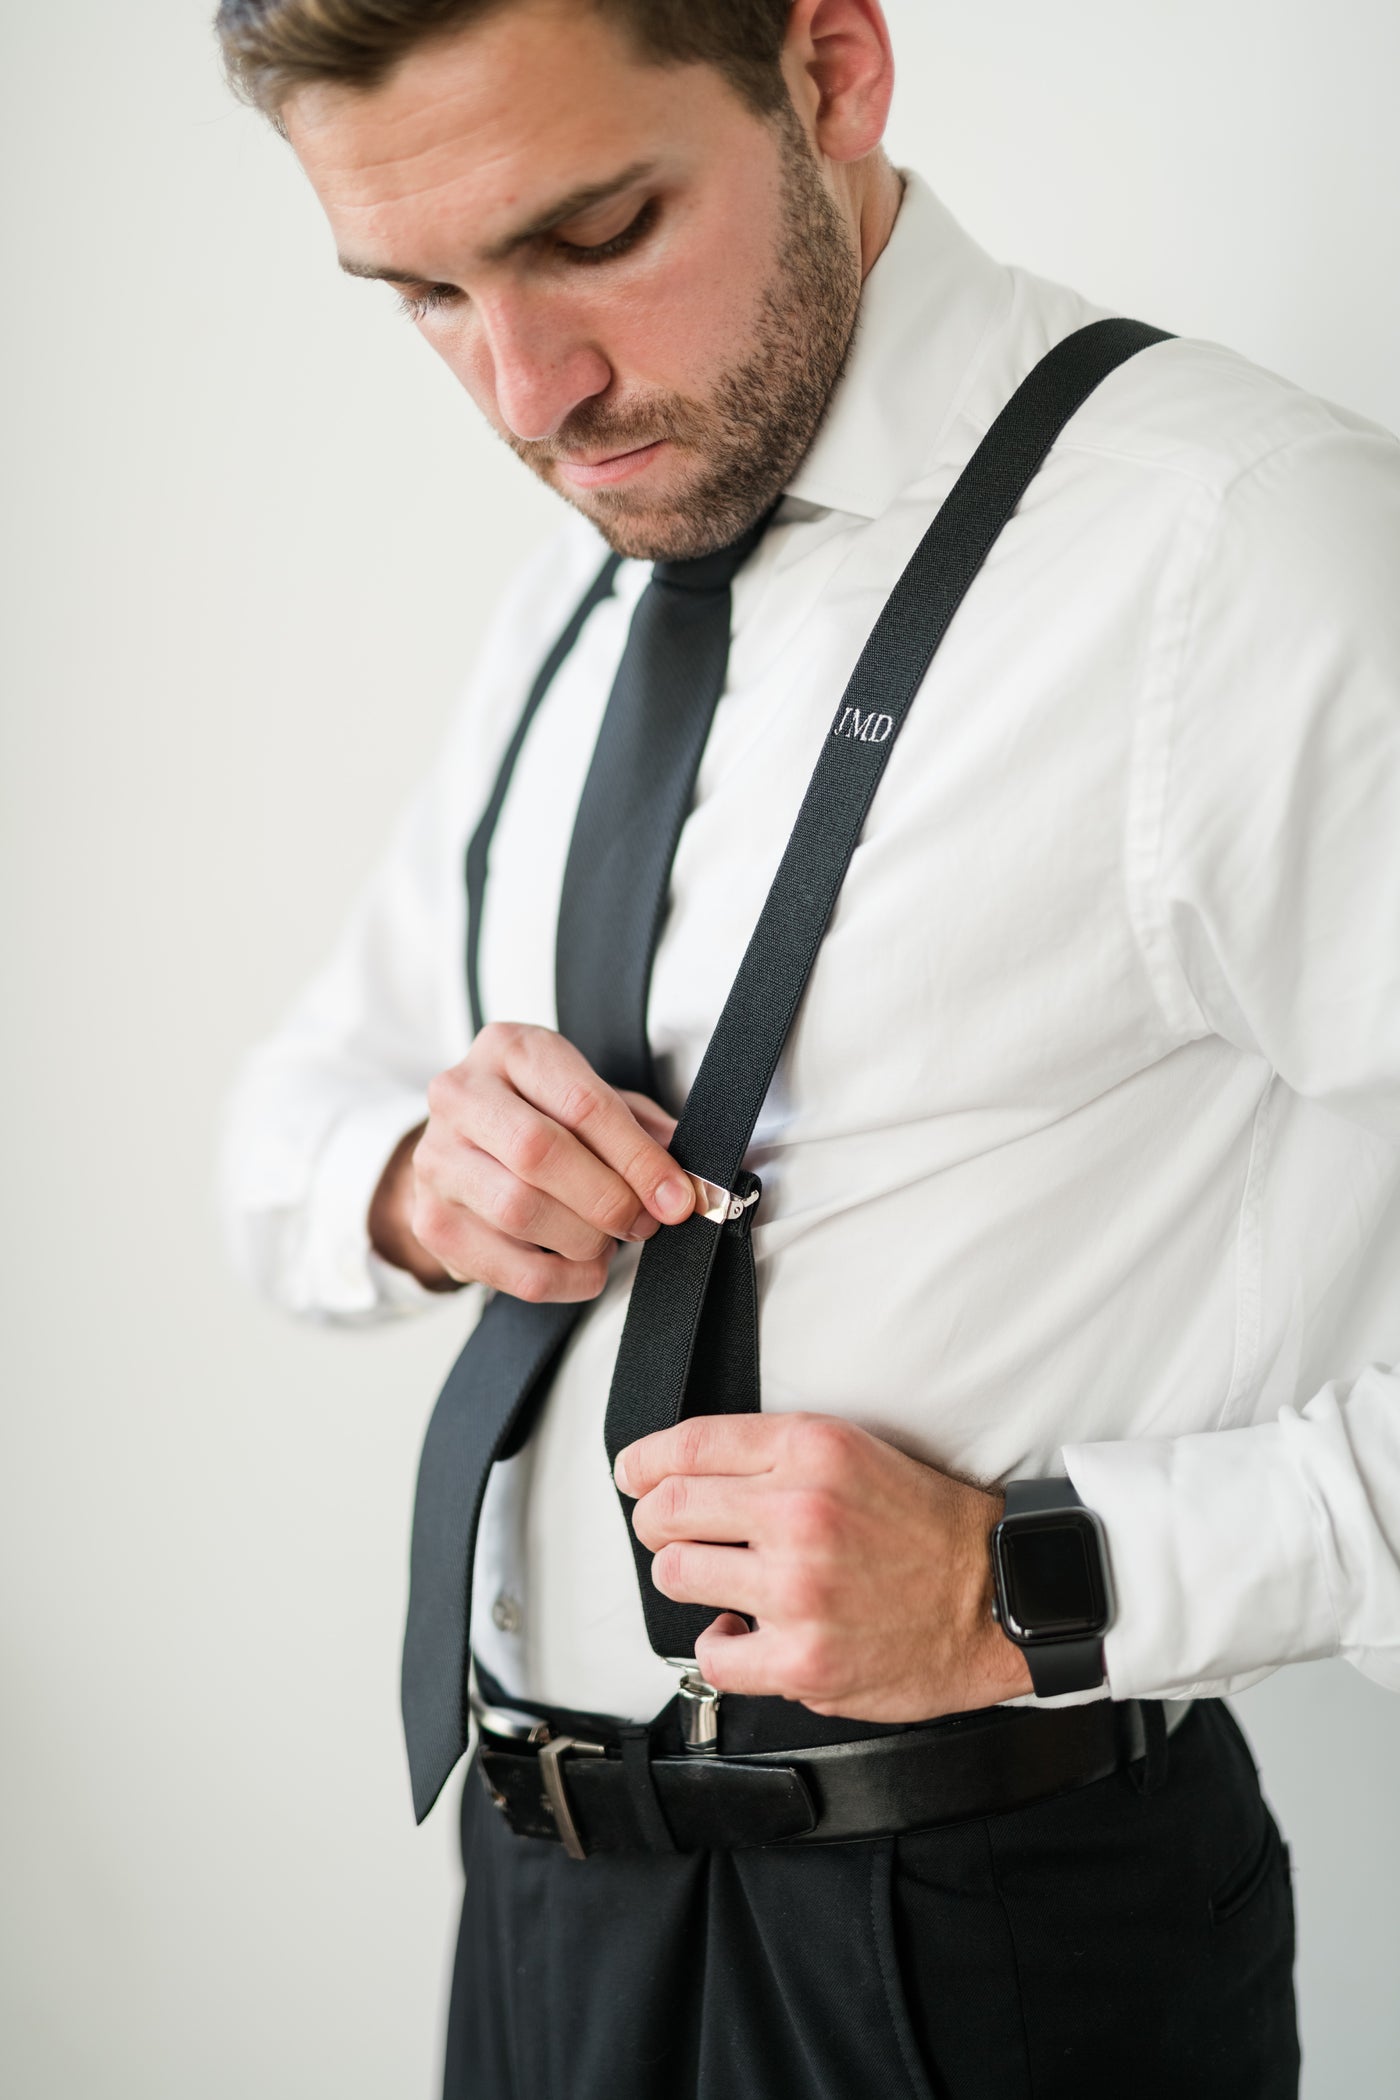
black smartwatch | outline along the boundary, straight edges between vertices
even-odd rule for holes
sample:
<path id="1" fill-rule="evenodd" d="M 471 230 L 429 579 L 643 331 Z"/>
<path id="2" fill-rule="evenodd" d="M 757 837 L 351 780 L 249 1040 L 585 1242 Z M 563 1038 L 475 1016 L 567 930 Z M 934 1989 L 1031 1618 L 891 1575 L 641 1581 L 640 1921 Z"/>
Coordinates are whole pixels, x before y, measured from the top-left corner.
<path id="1" fill-rule="evenodd" d="M 1093 1688 L 1104 1681 L 1102 1642 L 1114 1614 L 1104 1534 L 1098 1516 L 1085 1508 L 1070 1480 L 1063 1478 L 1014 1480 L 1006 1486 L 1004 1515 L 992 1532 L 994 1592 L 993 1614 L 1006 1636 L 1025 1652 L 1035 1694 L 1042 1697 Z"/>

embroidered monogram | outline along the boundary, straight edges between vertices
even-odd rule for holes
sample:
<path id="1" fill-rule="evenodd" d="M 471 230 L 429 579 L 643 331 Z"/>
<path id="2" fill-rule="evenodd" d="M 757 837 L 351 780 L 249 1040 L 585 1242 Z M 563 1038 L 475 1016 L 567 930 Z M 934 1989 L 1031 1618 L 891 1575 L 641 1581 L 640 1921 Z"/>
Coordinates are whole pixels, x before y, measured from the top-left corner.
<path id="1" fill-rule="evenodd" d="M 887 739 L 893 729 L 893 719 L 891 715 L 870 710 L 863 715 L 854 706 L 845 706 L 832 732 L 835 736 L 847 736 L 861 741 L 882 742 Z"/>

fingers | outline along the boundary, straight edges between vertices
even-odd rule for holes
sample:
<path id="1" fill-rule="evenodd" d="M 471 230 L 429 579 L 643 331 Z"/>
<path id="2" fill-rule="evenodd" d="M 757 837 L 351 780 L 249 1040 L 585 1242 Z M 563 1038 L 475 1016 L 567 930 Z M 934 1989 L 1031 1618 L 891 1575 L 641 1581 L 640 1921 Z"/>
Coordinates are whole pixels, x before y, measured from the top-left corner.
<path id="1" fill-rule="evenodd" d="M 718 1691 L 747 1696 L 776 1697 L 803 1704 L 824 1715 L 847 1711 L 843 1702 L 830 1693 L 830 1664 L 818 1639 L 787 1633 L 763 1624 L 751 1630 L 734 1614 L 723 1614 L 695 1640 L 695 1660 L 703 1678 Z"/>
<path id="2" fill-rule="evenodd" d="M 689 1417 L 673 1427 L 653 1433 L 622 1449 L 614 1465 L 614 1478 L 621 1491 L 640 1499 L 668 1476 L 688 1474 L 751 1474 L 772 1470 L 782 1441 L 791 1435 L 792 1417 L 759 1414 Z"/>
<path id="3" fill-rule="evenodd" d="M 429 1083 L 429 1120 L 413 1154 L 413 1238 L 456 1279 L 471 1278 L 525 1299 L 577 1301 L 598 1295 L 618 1240 L 645 1240 L 664 1222 L 681 1222 L 694 1208 L 694 1190 L 665 1148 L 676 1124 L 643 1094 L 621 1095 L 605 1084 L 576 1049 L 555 1031 L 524 1024 L 490 1024 L 478 1033 L 466 1058 Z"/>
<path id="4" fill-rule="evenodd" d="M 499 1044 L 500 1070 L 520 1097 L 575 1141 L 550 1146 L 536 1128 L 521 1136 L 528 1156 L 516 1172 L 586 1216 L 595 1214 L 572 1201 L 575 1180 L 581 1177 L 596 1194 L 600 1185 L 584 1162 L 600 1162 L 640 1200 L 660 1224 L 681 1222 L 694 1207 L 694 1191 L 666 1149 L 643 1127 L 621 1096 L 605 1083 L 573 1046 L 556 1033 L 538 1029 L 506 1029 Z M 625 1197 L 616 1196 L 614 1216 L 624 1215 Z M 616 1230 L 609 1218 L 597 1219 L 604 1230 Z"/>
<path id="5" fill-rule="evenodd" d="M 479 1282 L 529 1302 L 587 1302 L 598 1296 L 607 1280 L 608 1262 L 605 1256 L 593 1261 L 574 1261 L 539 1247 L 527 1245 L 474 1218 L 458 1206 L 443 1206 L 420 1196 L 413 1213 L 413 1234 L 457 1282 Z"/>
<path id="6" fill-rule="evenodd" d="M 661 1593 L 677 1602 L 700 1604 L 760 1616 L 767 1603 L 767 1575 L 760 1557 L 746 1548 L 686 1542 L 668 1544 L 653 1558 L 652 1580 Z"/>
<path id="7" fill-rule="evenodd" d="M 695 1642 L 695 1660 L 704 1679 L 718 1691 L 748 1696 L 789 1696 L 781 1637 L 765 1627 L 750 1631 L 743 1620 L 731 1614 L 722 1614 Z"/>
<path id="8" fill-rule="evenodd" d="M 564 1255 L 572 1261 L 589 1262 L 611 1255 L 617 1240 L 546 1193 L 521 1180 L 478 1146 L 463 1141 L 442 1160 L 433 1185 L 441 1198 L 458 1205 L 509 1238 Z M 659 1229 L 648 1213 L 639 1210 L 633 1218 L 641 1229 L 617 1236 L 646 1238 Z"/>
<path id="9" fill-rule="evenodd" d="M 641 1542 L 654 1552 L 673 1540 L 702 1540 L 720 1543 L 755 1543 L 763 1537 L 774 1513 L 762 1477 L 712 1477 L 669 1474 L 637 1502 L 632 1513 L 633 1528 Z"/>
<path id="10" fill-rule="evenodd" d="M 436 1079 L 429 1088 L 430 1122 L 417 1159 L 418 1170 L 446 1200 L 455 1200 L 454 1192 L 473 1172 L 467 1148 L 485 1153 L 509 1178 L 497 1184 L 501 1191 L 518 1184 L 518 1192 L 511 1200 L 524 1222 L 531 1197 L 547 1197 L 598 1233 L 614 1240 L 654 1227 L 654 1221 L 626 1182 L 592 1154 L 578 1139 L 517 1093 L 502 1074 L 460 1067 Z"/>

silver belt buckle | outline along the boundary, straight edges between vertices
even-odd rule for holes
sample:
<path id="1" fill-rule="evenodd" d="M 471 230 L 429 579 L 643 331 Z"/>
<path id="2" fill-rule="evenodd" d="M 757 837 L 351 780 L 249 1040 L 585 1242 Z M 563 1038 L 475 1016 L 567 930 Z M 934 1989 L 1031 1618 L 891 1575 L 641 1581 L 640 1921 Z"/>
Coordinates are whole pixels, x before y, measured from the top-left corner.
<path id="1" fill-rule="evenodd" d="M 473 1692 L 470 1696 L 471 1709 L 480 1730 L 497 1739 L 536 1747 L 546 1805 L 567 1857 L 580 1860 L 587 1857 L 569 1800 L 562 1762 L 565 1755 L 602 1756 L 607 1752 L 602 1744 L 562 1734 L 553 1736 L 548 1724 L 515 1711 L 488 1706 Z M 489 1788 L 492 1804 L 504 1813 L 508 1807 L 506 1797 L 494 1788 Z"/>
<path id="2" fill-rule="evenodd" d="M 564 1735 L 548 1736 L 539 1745 L 539 1758 L 546 1802 L 566 1854 L 570 1859 L 582 1860 L 587 1857 L 573 1815 L 565 1783 L 562 1760 L 567 1752 L 588 1756 L 604 1756 L 605 1745 Z"/>

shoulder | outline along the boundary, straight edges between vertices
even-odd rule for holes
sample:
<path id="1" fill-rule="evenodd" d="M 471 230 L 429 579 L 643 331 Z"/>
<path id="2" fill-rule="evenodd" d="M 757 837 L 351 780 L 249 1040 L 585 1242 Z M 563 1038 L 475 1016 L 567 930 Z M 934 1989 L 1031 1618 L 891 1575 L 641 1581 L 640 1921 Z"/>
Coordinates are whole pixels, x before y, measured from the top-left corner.
<path id="1" fill-rule="evenodd" d="M 1382 426 L 1217 342 L 1175 337 L 1133 356 L 1104 382 L 1074 419 L 1062 442 L 1067 452 L 1123 470 L 1125 480 L 1176 488 L 1179 502 L 1219 530 L 1252 533 L 1263 548 L 1276 540 L 1283 551 L 1294 533 L 1372 528 L 1378 516 L 1392 522 L 1400 505 L 1400 441 Z"/>
<path id="2" fill-rule="evenodd" d="M 1055 447 L 1055 460 L 1076 484 L 1092 483 L 1099 498 L 1111 505 L 1116 491 L 1140 504 L 1150 493 L 1168 514 L 1174 506 L 1204 518 L 1226 510 L 1248 520 L 1257 490 L 1266 489 L 1271 507 L 1344 513 L 1353 505 L 1393 504 L 1400 495 L 1400 442 L 1390 430 L 1219 343 L 1201 338 L 1173 337 L 1133 355 L 1100 385 L 1075 415 Z M 962 408 L 967 443 L 975 442 L 1022 379 L 1056 343 L 1109 311 L 1067 287 L 1014 268 L 1008 324 L 988 353 Z M 1167 318 L 1145 313 L 1141 318 L 1167 325 Z"/>
<path id="3" fill-rule="evenodd" d="M 1316 752 L 1316 724 L 1323 717 L 1358 734 L 1384 723 L 1393 758 L 1400 711 L 1400 443 L 1390 431 L 1217 343 L 1176 338 L 1147 349 L 1114 373 L 1071 425 L 1063 442 L 1082 464 L 1086 489 L 1101 492 L 1105 513 L 1137 503 L 1160 517 L 1163 560 L 1156 590 L 1159 641 L 1173 660 L 1179 753 L 1199 738 L 1202 777 L 1227 775 L 1232 758 L 1244 768 L 1231 790 L 1268 765 L 1290 774 Z"/>
<path id="4" fill-rule="evenodd" d="M 1130 511 L 1153 518 L 1164 580 L 1163 610 L 1185 621 L 1199 668 L 1203 654 L 1252 666 L 1247 686 L 1260 695 L 1263 664 L 1316 702 L 1320 654 L 1349 650 L 1400 672 L 1400 441 L 1389 430 L 1216 342 L 1175 337 L 1140 352 L 1111 374 L 1070 423 L 1061 442 L 1062 470 L 1100 530 L 1127 532 Z"/>
<path id="5" fill-rule="evenodd" d="M 1145 949 L 1169 1010 L 1269 1055 L 1281 1071 L 1317 1077 L 1316 1046 L 1303 1042 L 1304 1008 L 1360 1011 L 1357 957 L 1393 941 L 1395 840 L 1400 818 L 1400 442 L 1381 426 L 1214 342 L 1175 339 L 1148 349 L 1116 372 L 1065 433 L 1068 477 L 1078 472 L 1085 529 L 1152 548 L 1151 609 L 1135 681 L 1135 837 L 1140 854 L 1136 912 Z M 1132 539 L 1134 511 L 1156 521 L 1145 542 Z"/>
<path id="6" fill-rule="evenodd" d="M 1060 565 L 1069 589 L 1091 574 L 1149 621 L 1153 651 L 1173 651 L 1175 636 L 1273 668 L 1290 661 L 1293 679 L 1315 658 L 1320 635 L 1350 635 L 1390 671 L 1400 659 L 1400 443 L 1387 428 L 1220 343 L 1197 338 L 1169 338 L 1132 356 L 1106 378 L 1070 420 L 1021 505 L 1044 562 Z M 1069 288 L 1013 268 L 1009 307 L 942 443 L 960 465 L 1020 383 L 1052 347 L 1106 312 Z M 1237 704 L 1264 703 L 1264 681 L 1256 671 L 1236 692 Z"/>
<path id="7" fill-rule="evenodd" d="M 1317 700 L 1324 658 L 1335 675 L 1341 653 L 1400 672 L 1400 441 L 1387 429 L 1216 343 L 1182 339 L 1155 345 L 1115 373 L 1066 437 L 1087 461 L 1124 469 L 1141 494 L 1143 480 L 1153 482 L 1183 541 L 1182 576 L 1189 577 L 1193 660 L 1252 667 L 1249 683 L 1257 692 L 1266 662 L 1281 682 Z"/>

